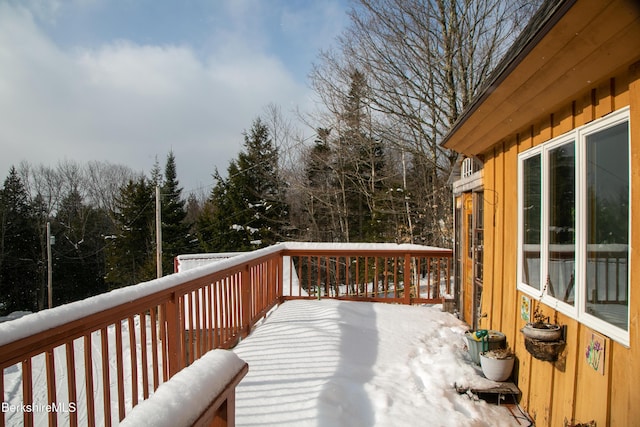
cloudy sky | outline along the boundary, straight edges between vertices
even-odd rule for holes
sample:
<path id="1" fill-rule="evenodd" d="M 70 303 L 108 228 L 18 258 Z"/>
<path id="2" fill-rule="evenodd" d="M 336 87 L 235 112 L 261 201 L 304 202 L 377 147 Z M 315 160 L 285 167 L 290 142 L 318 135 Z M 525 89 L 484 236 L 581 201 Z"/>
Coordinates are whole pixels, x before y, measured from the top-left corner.
<path id="1" fill-rule="evenodd" d="M 319 50 L 329 48 L 347 23 L 348 0 L 0 0 L 0 177 L 4 180 L 11 166 L 26 161 L 33 165 L 55 166 L 61 159 L 82 162 L 97 160 L 126 165 L 137 171 L 149 172 L 157 158 L 163 166 L 170 149 L 176 156 L 178 177 L 186 194 L 203 188 L 207 193 L 213 183 L 211 176 L 216 166 L 224 172 L 230 159 L 235 158 L 243 141 L 242 134 L 271 102 L 286 112 L 295 108 L 310 109 L 311 96 L 307 76 Z"/>

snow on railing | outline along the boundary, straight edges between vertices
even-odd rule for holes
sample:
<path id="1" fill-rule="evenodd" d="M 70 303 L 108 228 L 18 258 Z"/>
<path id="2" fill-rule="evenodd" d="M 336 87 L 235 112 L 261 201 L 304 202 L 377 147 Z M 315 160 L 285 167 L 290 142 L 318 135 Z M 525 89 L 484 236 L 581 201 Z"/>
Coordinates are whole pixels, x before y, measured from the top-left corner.
<path id="1" fill-rule="evenodd" d="M 235 388 L 246 374 L 248 370 L 248 365 L 232 352 L 218 349 L 210 351 L 191 365 L 185 368 L 172 377 L 169 381 L 161 385 L 151 397 L 134 408 L 122 422 L 120 426 L 142 427 L 140 426 L 163 427 L 191 426 L 195 425 L 210 426 L 225 425 L 233 417 L 235 405 Z"/>
<path id="2" fill-rule="evenodd" d="M 115 425 L 177 373 L 213 349 L 232 347 L 250 332 L 251 328 L 277 304 L 287 299 L 300 298 L 335 298 L 404 303 L 441 302 L 452 297 L 451 250 L 414 245 L 285 243 L 235 256 L 165 277 L 33 314 L 0 324 L 0 388 L 3 392 L 0 426 L 20 424 Z"/>

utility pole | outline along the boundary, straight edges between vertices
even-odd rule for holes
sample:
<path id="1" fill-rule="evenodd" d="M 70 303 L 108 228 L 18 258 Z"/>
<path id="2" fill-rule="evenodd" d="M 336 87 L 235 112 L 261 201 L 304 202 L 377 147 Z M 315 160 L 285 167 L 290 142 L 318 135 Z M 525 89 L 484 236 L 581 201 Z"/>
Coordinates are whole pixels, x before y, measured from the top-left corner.
<path id="1" fill-rule="evenodd" d="M 161 211 L 160 190 L 160 186 L 156 183 L 156 254 L 157 274 L 157 278 L 162 277 L 162 240 L 161 217 Z"/>
<path id="2" fill-rule="evenodd" d="M 48 265 L 47 269 L 48 289 L 48 308 L 53 308 L 52 291 L 52 248 L 51 250 L 52 243 L 52 239 L 50 227 L 50 222 L 47 222 L 46 228 L 47 240 L 47 253 Z"/>

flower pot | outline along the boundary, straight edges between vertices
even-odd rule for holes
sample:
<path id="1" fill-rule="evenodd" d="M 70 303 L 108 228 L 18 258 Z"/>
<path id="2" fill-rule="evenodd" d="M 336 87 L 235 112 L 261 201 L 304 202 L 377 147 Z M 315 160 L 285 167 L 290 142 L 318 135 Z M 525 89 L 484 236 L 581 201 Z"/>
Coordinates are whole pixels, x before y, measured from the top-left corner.
<path id="1" fill-rule="evenodd" d="M 539 341 L 543 341 L 547 342 L 552 341 L 557 341 L 561 339 L 562 335 L 562 327 L 559 325 L 544 323 L 546 324 L 539 324 L 527 323 L 521 331 L 525 337 L 534 339 Z"/>
<path id="2" fill-rule="evenodd" d="M 480 353 L 481 368 L 485 377 L 491 380 L 500 382 L 505 381 L 510 377 L 515 361 L 515 356 L 512 355 L 506 358 L 500 358 L 488 357 L 485 355 L 488 353 Z"/>
<path id="3" fill-rule="evenodd" d="M 501 332 L 493 330 L 483 330 L 479 331 L 471 331 L 466 333 L 465 336 L 467 343 L 468 353 L 472 360 L 476 365 L 480 365 L 480 361 L 479 354 L 482 352 L 506 347 L 506 336 Z"/>

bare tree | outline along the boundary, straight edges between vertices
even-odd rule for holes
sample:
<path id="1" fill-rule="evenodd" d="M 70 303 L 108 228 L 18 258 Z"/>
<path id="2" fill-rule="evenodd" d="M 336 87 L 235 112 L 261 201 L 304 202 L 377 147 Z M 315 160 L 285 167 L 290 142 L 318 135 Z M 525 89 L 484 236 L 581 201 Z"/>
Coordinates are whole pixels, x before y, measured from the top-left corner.
<path id="1" fill-rule="evenodd" d="M 338 49 L 323 51 L 311 74 L 312 84 L 324 107 L 336 115 L 340 110 L 340 100 L 348 90 L 349 76 L 356 70 L 361 70 L 367 78 L 370 90 L 371 128 L 385 143 L 394 145 L 406 155 L 410 203 L 415 225 L 421 230 L 416 237 L 423 243 L 433 244 L 442 242 L 440 219 L 450 224 L 451 196 L 446 181 L 456 156 L 439 145 L 442 138 L 482 86 L 508 46 L 541 1 L 503 0 L 357 0 L 350 13 L 351 25 L 338 40 Z"/>
<path id="2" fill-rule="evenodd" d="M 103 209 L 111 215 L 111 218 L 115 225 L 113 214 L 116 209 L 116 200 L 120 193 L 120 189 L 126 185 L 129 181 L 136 180 L 140 175 L 128 167 L 111 163 L 98 161 L 90 161 L 85 168 L 85 182 L 88 201 L 96 207 Z"/>

